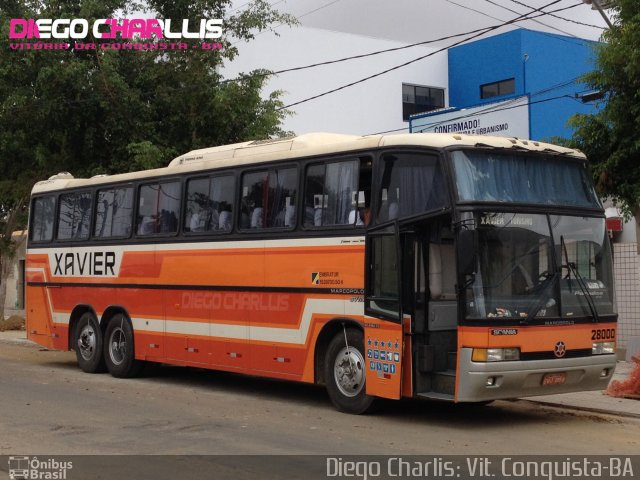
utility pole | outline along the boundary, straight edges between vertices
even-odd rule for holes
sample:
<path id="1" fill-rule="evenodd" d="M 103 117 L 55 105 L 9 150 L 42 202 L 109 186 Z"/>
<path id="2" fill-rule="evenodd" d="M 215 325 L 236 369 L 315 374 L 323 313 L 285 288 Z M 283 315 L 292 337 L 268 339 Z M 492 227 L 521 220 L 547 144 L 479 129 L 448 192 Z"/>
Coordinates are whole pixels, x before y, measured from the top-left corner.
<path id="1" fill-rule="evenodd" d="M 592 5 L 592 8 L 598 10 L 601 15 L 609 27 L 609 28 L 613 28 L 613 25 L 604 11 L 604 8 L 608 8 L 608 4 L 606 1 L 602 2 L 599 0 L 582 0 L 584 4 Z"/>

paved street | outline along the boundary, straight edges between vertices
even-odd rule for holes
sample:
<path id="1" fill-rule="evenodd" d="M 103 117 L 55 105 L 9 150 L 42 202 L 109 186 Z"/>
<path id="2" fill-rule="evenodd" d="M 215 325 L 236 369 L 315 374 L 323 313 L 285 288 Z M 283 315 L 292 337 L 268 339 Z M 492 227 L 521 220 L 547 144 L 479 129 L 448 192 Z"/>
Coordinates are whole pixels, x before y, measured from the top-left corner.
<path id="1" fill-rule="evenodd" d="M 3 411 L 0 422 L 0 455 L 22 454 L 358 454 L 408 455 L 413 454 L 636 454 L 640 449 L 640 419 L 619 417 L 561 409 L 522 401 L 500 401 L 484 407 L 463 407 L 424 401 L 389 402 L 374 416 L 350 416 L 335 411 L 322 388 L 312 386 L 192 369 L 161 367 L 142 379 L 118 380 L 107 374 L 94 375 L 84 374 L 76 367 L 74 353 L 46 351 L 32 345 L 0 343 L 0 401 Z"/>

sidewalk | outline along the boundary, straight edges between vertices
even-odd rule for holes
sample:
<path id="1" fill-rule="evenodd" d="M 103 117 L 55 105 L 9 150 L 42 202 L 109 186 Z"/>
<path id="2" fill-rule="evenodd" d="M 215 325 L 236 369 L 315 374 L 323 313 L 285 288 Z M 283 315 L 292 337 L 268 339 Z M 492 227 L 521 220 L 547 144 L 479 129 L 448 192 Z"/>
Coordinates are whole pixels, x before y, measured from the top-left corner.
<path id="1" fill-rule="evenodd" d="M 6 331 L 0 332 L 0 343 L 9 343 L 25 345 L 33 345 L 33 342 L 32 342 L 26 338 L 26 331 L 20 331 L 10 330 Z"/>
<path id="2" fill-rule="evenodd" d="M 546 405 L 568 408 L 597 413 L 602 413 L 623 416 L 640 418 L 640 400 L 612 397 L 600 391 L 590 391 L 588 392 L 582 392 L 522 398 L 525 400 Z M 633 362 L 619 361 L 612 379 L 622 381 L 628 379 L 630 374 L 634 367 Z"/>
<path id="3" fill-rule="evenodd" d="M 605 395 L 600 391 L 583 392 L 531 397 L 521 399 L 539 404 L 578 410 L 622 416 L 640 418 L 640 400 L 617 398 Z M 6 331 L 0 333 L 0 343 L 8 343 L 24 345 L 33 345 L 32 341 L 26 340 L 26 331 Z M 627 380 L 634 366 L 632 362 L 618 361 L 613 378 L 615 380 Z"/>

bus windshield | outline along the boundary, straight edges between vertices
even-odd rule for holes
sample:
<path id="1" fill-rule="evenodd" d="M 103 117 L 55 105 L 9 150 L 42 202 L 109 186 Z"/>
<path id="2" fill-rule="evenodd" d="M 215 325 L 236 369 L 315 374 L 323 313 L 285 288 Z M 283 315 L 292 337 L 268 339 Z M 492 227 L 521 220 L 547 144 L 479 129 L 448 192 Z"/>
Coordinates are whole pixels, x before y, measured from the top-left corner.
<path id="1" fill-rule="evenodd" d="M 578 159 L 545 154 L 534 155 L 516 152 L 491 151 L 478 149 L 454 151 L 452 155 L 458 197 L 460 201 L 504 202 L 602 208 L 590 179 L 584 163 Z"/>
<path id="2" fill-rule="evenodd" d="M 581 317 L 595 317 L 614 313 L 612 269 L 609 243 L 603 218 L 511 213 L 478 213 L 474 217 L 477 239 L 477 254 L 476 271 L 467 282 L 466 295 L 466 317 L 470 319 L 515 318 L 525 321 L 540 317 L 571 319 Z"/>

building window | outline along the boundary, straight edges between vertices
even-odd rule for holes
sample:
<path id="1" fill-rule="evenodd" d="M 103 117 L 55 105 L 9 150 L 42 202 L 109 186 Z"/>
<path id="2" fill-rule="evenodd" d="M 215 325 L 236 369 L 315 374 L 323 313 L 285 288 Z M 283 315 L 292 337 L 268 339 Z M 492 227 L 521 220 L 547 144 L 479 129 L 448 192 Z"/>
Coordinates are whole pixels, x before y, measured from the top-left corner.
<path id="1" fill-rule="evenodd" d="M 406 84 L 402 84 L 403 120 L 408 121 L 410 115 L 431 111 L 445 107 L 444 100 L 444 89 Z"/>
<path id="2" fill-rule="evenodd" d="M 515 78 L 504 80 L 487 84 L 481 85 L 480 88 L 480 93 L 481 99 L 486 99 L 494 97 L 507 95 L 515 93 Z"/>

